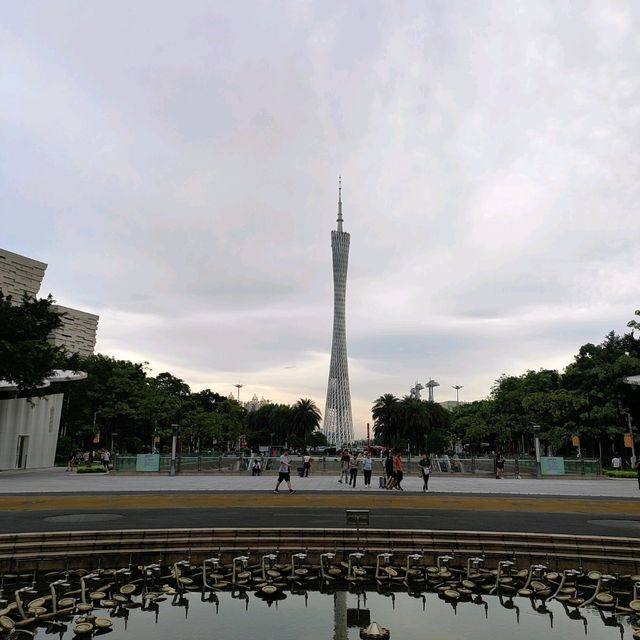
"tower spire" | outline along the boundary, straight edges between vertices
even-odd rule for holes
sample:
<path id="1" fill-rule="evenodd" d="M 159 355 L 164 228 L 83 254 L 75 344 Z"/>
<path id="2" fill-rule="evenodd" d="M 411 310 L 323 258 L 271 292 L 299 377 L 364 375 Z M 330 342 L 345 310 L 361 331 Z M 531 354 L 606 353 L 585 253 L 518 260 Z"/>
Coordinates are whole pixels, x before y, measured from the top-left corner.
<path id="1" fill-rule="evenodd" d="M 341 176 L 339 176 L 339 188 L 338 211 L 338 216 L 337 220 L 338 224 L 338 231 L 342 232 L 342 221 L 343 223 L 342 210 L 341 189 L 342 189 L 341 184 Z"/>
<path id="2" fill-rule="evenodd" d="M 340 175 L 339 182 L 337 230 L 331 230 L 331 243 L 333 264 L 334 304 L 333 333 L 326 402 L 323 423 L 323 431 L 329 443 L 337 447 L 341 447 L 354 442 L 347 353 L 345 307 L 346 286 L 350 240 L 350 234 L 342 230 L 342 200 L 341 196 L 342 184 Z"/>

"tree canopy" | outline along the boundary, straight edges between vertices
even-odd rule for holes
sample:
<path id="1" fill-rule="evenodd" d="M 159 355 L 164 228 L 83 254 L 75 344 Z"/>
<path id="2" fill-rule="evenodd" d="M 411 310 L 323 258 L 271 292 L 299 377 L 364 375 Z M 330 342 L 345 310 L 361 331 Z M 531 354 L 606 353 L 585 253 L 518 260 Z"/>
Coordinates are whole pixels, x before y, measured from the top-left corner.
<path id="1" fill-rule="evenodd" d="M 384 394 L 375 401 L 372 409 L 375 443 L 391 448 L 403 448 L 407 446 L 416 453 L 423 451 L 437 451 L 449 448 L 450 444 L 450 417 L 448 412 L 438 404 L 408 396 L 401 400 L 391 394 Z"/>
<path id="2" fill-rule="evenodd" d="M 19 304 L 15 304 L 10 295 L 6 297 L 0 290 L 0 379 L 10 381 L 17 385 L 19 394 L 32 394 L 53 371 L 66 363 L 66 355 L 63 347 L 54 345 L 48 340 L 50 334 L 62 324 L 61 314 L 53 309 L 54 300 L 50 297 L 38 299 L 25 294 Z"/>
<path id="3" fill-rule="evenodd" d="M 608 333 L 600 344 L 588 343 L 580 347 L 575 357 L 562 373 L 552 370 L 529 371 L 519 376 L 501 376 L 493 386 L 490 396 L 485 400 L 462 405 L 453 411 L 453 430 L 457 440 L 469 445 L 473 451 L 487 447 L 513 452 L 530 450 L 533 424 L 540 426 L 541 440 L 551 452 L 573 453 L 572 436 L 580 436 L 581 448 L 591 455 L 600 455 L 602 448 L 608 453 L 624 450 L 623 434 L 628 430 L 628 415 L 636 425 L 640 420 L 640 392 L 624 382 L 625 377 L 640 374 L 640 340 L 634 333 L 640 326 L 635 319 L 627 324 L 633 331 L 621 336 L 612 331 Z"/>

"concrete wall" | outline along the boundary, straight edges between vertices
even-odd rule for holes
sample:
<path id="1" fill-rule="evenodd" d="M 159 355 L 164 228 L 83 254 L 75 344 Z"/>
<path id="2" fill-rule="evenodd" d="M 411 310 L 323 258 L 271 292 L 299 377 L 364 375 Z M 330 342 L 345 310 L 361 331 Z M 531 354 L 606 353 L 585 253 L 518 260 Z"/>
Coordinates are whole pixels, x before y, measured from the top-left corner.
<path id="1" fill-rule="evenodd" d="M 64 394 L 53 394 L 48 396 L 31 399 L 31 404 L 26 398 L 0 400 L 0 470 L 5 470 L 18 468 L 17 459 L 20 436 L 28 436 L 26 451 L 26 465 L 23 459 L 23 468 L 41 468 L 54 466 L 56 448 Z"/>

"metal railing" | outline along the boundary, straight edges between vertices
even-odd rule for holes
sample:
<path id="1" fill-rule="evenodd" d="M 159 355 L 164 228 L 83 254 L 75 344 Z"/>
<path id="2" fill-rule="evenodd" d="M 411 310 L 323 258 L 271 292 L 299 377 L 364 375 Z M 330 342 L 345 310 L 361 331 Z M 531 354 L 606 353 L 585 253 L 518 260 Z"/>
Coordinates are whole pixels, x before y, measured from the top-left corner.
<path id="1" fill-rule="evenodd" d="M 177 470 L 181 473 L 193 473 L 250 474 L 253 462 L 256 458 L 261 461 L 261 473 L 267 475 L 276 475 L 279 467 L 279 459 L 259 456 L 231 456 L 204 454 L 200 455 L 188 454 L 177 457 Z M 431 473 L 435 475 L 457 474 L 462 475 L 493 475 L 495 471 L 495 459 L 491 457 L 457 457 L 431 455 Z M 602 472 L 600 459 L 576 459 L 564 458 L 565 476 L 600 476 Z M 505 458 L 504 477 L 536 476 L 536 460 L 528 457 Z M 314 457 L 311 469 L 312 474 L 340 475 L 341 463 L 338 457 Z M 114 471 L 119 472 L 136 472 L 136 455 L 119 455 L 114 458 Z M 418 457 L 403 458 L 403 468 L 405 475 L 418 474 L 420 470 Z M 384 459 L 373 458 L 373 475 L 384 475 Z M 169 455 L 161 455 L 159 473 L 169 473 L 171 459 Z M 302 457 L 290 456 L 291 469 L 294 474 L 302 467 Z"/>

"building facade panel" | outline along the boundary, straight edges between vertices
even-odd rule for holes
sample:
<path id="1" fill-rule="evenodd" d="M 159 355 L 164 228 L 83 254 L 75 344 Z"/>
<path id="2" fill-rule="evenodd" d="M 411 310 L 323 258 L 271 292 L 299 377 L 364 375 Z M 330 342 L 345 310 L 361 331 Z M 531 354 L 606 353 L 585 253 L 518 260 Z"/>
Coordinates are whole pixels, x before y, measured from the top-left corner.
<path id="1" fill-rule="evenodd" d="M 5 296 L 11 295 L 15 301 L 21 300 L 25 292 L 30 296 L 35 297 L 39 291 L 47 266 L 47 264 L 32 259 L 0 248 L 0 289 Z"/>
<path id="2" fill-rule="evenodd" d="M 66 349 L 68 353 L 77 353 L 82 356 L 93 355 L 95 347 L 99 316 L 78 310 L 58 305 L 54 305 L 54 309 L 62 314 L 62 325 L 51 334 L 49 338 L 53 344 L 62 346 Z"/>
<path id="3" fill-rule="evenodd" d="M 19 304 L 25 292 L 32 297 L 37 297 L 48 264 L 31 259 L 0 248 L 0 289 L 5 296 L 12 295 L 12 303 Z M 95 349 L 98 321 L 100 316 L 60 305 L 54 305 L 53 309 L 62 313 L 62 325 L 49 336 L 49 340 L 54 344 L 62 346 L 70 353 L 77 353 L 83 356 L 92 355 Z"/>

